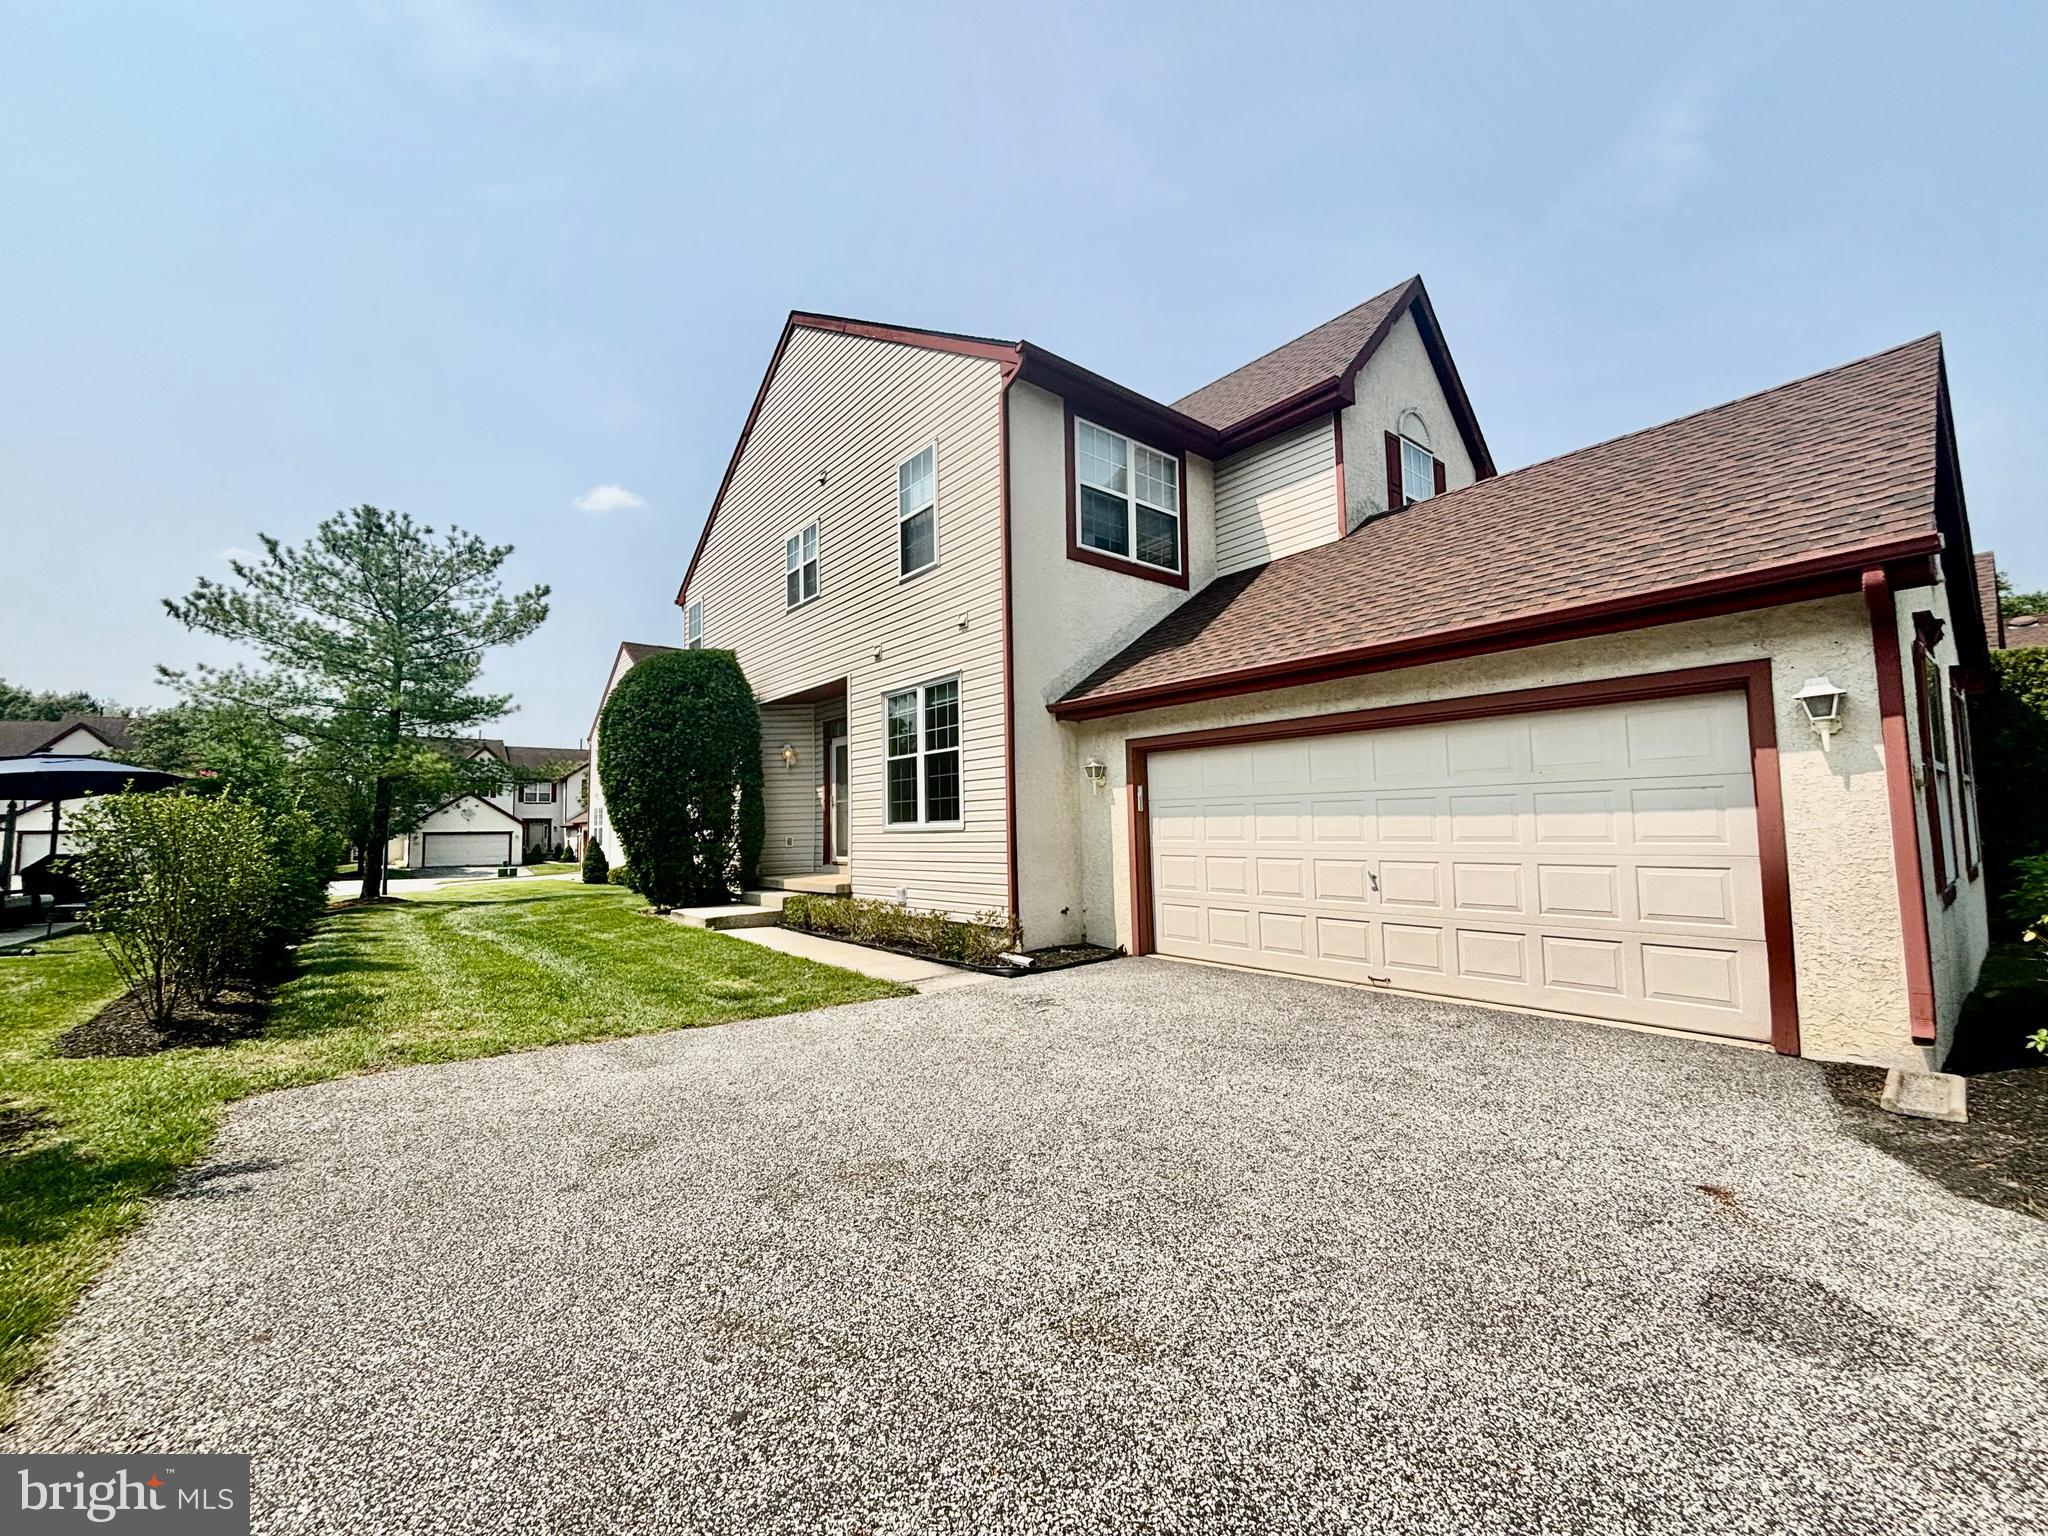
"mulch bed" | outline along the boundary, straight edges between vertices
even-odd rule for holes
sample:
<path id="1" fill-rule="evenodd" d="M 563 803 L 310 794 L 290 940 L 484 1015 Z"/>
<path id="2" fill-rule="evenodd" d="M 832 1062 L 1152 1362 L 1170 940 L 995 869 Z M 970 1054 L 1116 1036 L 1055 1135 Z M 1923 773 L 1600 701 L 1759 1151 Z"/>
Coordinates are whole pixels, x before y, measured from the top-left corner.
<path id="1" fill-rule="evenodd" d="M 52 1044 L 52 1053 L 61 1057 L 138 1057 L 178 1048 L 223 1046 L 262 1034 L 271 1004 L 268 987 L 239 986 L 229 988 L 211 1005 L 188 1004 L 167 1028 L 160 1028 L 149 1019 L 137 995 L 133 991 L 110 1003 L 91 1019 L 64 1032 Z"/>
<path id="2" fill-rule="evenodd" d="M 1089 944 L 1051 946 L 1024 952 L 1034 961 L 1029 972 L 1046 972 L 1118 958 L 1124 953 L 1121 949 Z"/>
<path id="3" fill-rule="evenodd" d="M 2048 1066 L 1991 1072 L 1969 1078 L 1966 1124 L 1920 1119 L 1888 1113 L 1878 1106 L 1885 1077 L 1883 1069 L 1832 1063 L 1824 1068 L 1827 1085 L 1837 1103 L 1846 1131 L 1966 1199 L 2048 1220 Z"/>

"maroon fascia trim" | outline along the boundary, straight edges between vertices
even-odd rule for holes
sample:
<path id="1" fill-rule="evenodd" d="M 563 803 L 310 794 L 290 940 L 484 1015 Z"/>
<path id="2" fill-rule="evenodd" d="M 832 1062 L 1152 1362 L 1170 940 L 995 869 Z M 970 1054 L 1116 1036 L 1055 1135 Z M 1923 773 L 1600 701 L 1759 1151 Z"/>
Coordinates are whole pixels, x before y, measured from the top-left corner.
<path id="1" fill-rule="evenodd" d="M 677 606 L 684 606 L 688 589 L 768 393 L 793 334 L 800 329 L 839 333 L 995 361 L 1014 371 L 1020 355 L 1020 344 L 884 325 L 794 310 L 787 320 L 736 443 L 674 601 Z"/>
<path id="2" fill-rule="evenodd" d="M 1139 438 L 1162 450 L 1193 451 L 1212 459 L 1217 458 L 1217 433 L 1202 423 L 1027 341 L 1019 344 L 1018 377 L 1060 396 L 1070 408 L 1077 407 L 1092 420 Z"/>
<path id="3" fill-rule="evenodd" d="M 1924 585 L 1929 578 L 1925 557 L 1938 547 L 1939 535 L 1929 533 L 1853 550 L 1564 609 L 1555 609 L 1431 634 L 1391 644 L 1361 646 L 1127 690 L 1066 698 L 1047 705 L 1056 718 L 1074 720 L 1097 718 L 1362 675 L 1501 650 L 1519 648 L 1855 592 L 1865 567 L 1898 568 L 1902 585 Z"/>
<path id="4" fill-rule="evenodd" d="M 1935 985 L 1913 789 L 1910 745 L 1906 728 L 1903 666 L 1897 630 L 1892 583 L 1884 569 L 1876 566 L 1862 574 L 1861 586 L 1869 612 L 1877 677 L 1881 740 L 1892 840 L 1895 877 L 1898 890 L 1909 1025 L 1913 1042 L 1932 1045 L 1937 1035 Z"/>
<path id="5" fill-rule="evenodd" d="M 1179 489 L 1181 508 L 1179 539 L 1179 570 L 1169 571 L 1082 545 L 1078 537 L 1077 414 L 1070 402 L 1064 410 L 1067 557 L 1071 560 L 1185 590 L 1188 586 L 1187 455 L 1183 449 L 1178 456 Z M 1112 422 L 1104 421 L 1098 424 L 1119 431 Z"/>
<path id="6" fill-rule="evenodd" d="M 1770 663 L 1753 661 L 1540 687 L 1126 739 L 1126 791 L 1133 953 L 1141 955 L 1155 950 L 1148 809 L 1149 760 L 1153 754 L 1196 747 L 1267 741 L 1656 698 L 1740 690 L 1745 700 L 1755 793 L 1773 1048 L 1782 1054 L 1798 1055 L 1800 1040 L 1789 875 Z"/>

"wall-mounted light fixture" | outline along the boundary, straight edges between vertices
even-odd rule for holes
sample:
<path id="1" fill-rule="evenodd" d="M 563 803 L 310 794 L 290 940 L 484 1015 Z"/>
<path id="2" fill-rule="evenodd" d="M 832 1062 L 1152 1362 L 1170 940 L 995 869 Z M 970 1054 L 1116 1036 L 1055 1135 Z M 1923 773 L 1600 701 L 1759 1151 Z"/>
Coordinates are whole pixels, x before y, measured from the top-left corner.
<path id="1" fill-rule="evenodd" d="M 1824 675 L 1808 679 L 1795 696 L 1825 751 L 1829 739 L 1840 727 L 1842 709 L 1847 696 L 1845 691 L 1832 683 L 1828 677 Z"/>
<path id="2" fill-rule="evenodd" d="M 1107 780 L 1107 765 L 1098 758 L 1090 757 L 1083 763 L 1083 769 L 1093 791 L 1099 792 Z"/>
<path id="3" fill-rule="evenodd" d="M 785 743 L 781 750 L 782 759 L 786 769 L 794 769 L 798 763 L 799 755 L 794 745 Z"/>

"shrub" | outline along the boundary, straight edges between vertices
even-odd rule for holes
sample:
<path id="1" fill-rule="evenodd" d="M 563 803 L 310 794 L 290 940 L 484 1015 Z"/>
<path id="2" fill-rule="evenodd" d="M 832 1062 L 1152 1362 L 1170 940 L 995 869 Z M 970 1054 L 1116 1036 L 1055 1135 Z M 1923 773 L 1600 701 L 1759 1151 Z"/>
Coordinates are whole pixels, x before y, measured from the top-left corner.
<path id="1" fill-rule="evenodd" d="M 1991 690 L 1971 701 L 1972 727 L 1978 758 L 1978 791 L 1986 871 L 1995 884 L 1996 911 L 2018 924 L 2032 920 L 2014 910 L 2026 860 L 2048 853 L 2048 798 L 2038 788 L 2048 777 L 2048 647 L 1993 652 L 1995 679 Z"/>
<path id="2" fill-rule="evenodd" d="M 956 964 L 991 965 L 1015 946 L 1016 932 L 999 911 L 980 912 L 968 921 L 955 920 L 943 911 L 919 911 L 906 906 L 871 899 L 827 897 L 798 893 L 787 896 L 780 912 L 785 926 L 862 943 L 904 949 Z"/>
<path id="3" fill-rule="evenodd" d="M 265 927 L 265 951 L 273 961 L 287 948 L 302 941 L 327 910 L 327 884 L 333 879 L 343 850 L 341 837 L 302 809 L 270 812 L 266 818 L 265 834 L 268 850 L 277 870 L 277 884 Z"/>
<path id="4" fill-rule="evenodd" d="M 602 711 L 597 770 L 607 811 L 635 874 L 635 889 L 659 906 L 705 905 L 726 901 L 754 880 L 765 832 L 759 717 L 754 695 L 730 651 L 686 650 L 652 657 L 633 667 L 613 691 Z"/>
<path id="5" fill-rule="evenodd" d="M 637 891 L 639 888 L 635 885 L 631 865 L 621 864 L 609 869 L 606 879 L 607 884 Z"/>
<path id="6" fill-rule="evenodd" d="M 162 1026 L 186 1004 L 212 1002 L 229 980 L 252 969 L 270 936 L 283 878 L 262 810 L 239 797 L 123 793 L 97 798 L 81 810 L 75 823 L 80 845 L 71 867 L 88 894 L 88 920 L 121 977 L 134 990 L 151 1020 Z"/>
<path id="7" fill-rule="evenodd" d="M 593 837 L 587 844 L 581 864 L 581 879 L 583 884 L 600 885 L 607 883 L 609 872 L 609 862 L 600 841 Z"/>

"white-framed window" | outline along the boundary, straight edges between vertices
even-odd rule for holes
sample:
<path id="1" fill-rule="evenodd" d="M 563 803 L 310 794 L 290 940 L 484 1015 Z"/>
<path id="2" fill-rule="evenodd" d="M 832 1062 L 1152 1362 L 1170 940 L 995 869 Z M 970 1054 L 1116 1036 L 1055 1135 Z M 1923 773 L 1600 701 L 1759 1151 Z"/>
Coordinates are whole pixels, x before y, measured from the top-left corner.
<path id="1" fill-rule="evenodd" d="M 1436 460 L 1429 450 L 1406 436 L 1401 436 L 1400 443 L 1403 505 L 1410 505 L 1435 495 Z"/>
<path id="2" fill-rule="evenodd" d="M 528 783 L 521 785 L 519 799 L 521 804 L 536 805 L 552 804 L 554 800 L 554 788 L 552 784 L 544 783 Z"/>
<path id="3" fill-rule="evenodd" d="M 1178 459 L 1077 417 L 1076 422 L 1076 535 L 1079 546 L 1159 569 L 1178 572 L 1181 566 L 1181 497 Z"/>
<path id="4" fill-rule="evenodd" d="M 908 577 L 936 565 L 939 557 L 936 494 L 936 443 L 931 443 L 900 463 L 898 471 L 898 514 L 899 576 Z"/>
<path id="5" fill-rule="evenodd" d="M 785 541 L 785 580 L 786 606 L 793 609 L 815 598 L 819 590 L 818 524 L 814 521 Z"/>
<path id="6" fill-rule="evenodd" d="M 962 819 L 961 733 L 959 681 L 955 678 L 931 682 L 892 693 L 885 698 L 885 821 L 889 826 L 958 825 Z"/>
<path id="7" fill-rule="evenodd" d="M 700 600 L 689 603 L 685 610 L 685 649 L 702 648 L 704 628 L 703 619 L 703 604 Z"/>
<path id="8" fill-rule="evenodd" d="M 1977 796 L 1973 746 L 1971 741 L 1967 701 L 1961 690 L 1951 682 L 1950 693 L 1956 750 L 1955 755 L 1958 783 L 1958 802 L 1963 862 L 1966 873 L 1974 880 L 1981 874 L 1981 836 L 1977 818 Z"/>

